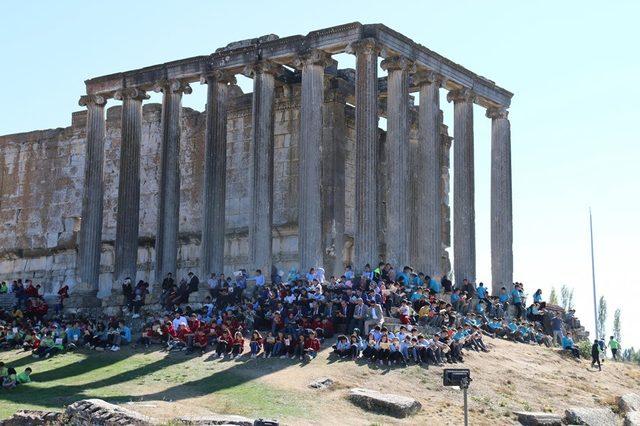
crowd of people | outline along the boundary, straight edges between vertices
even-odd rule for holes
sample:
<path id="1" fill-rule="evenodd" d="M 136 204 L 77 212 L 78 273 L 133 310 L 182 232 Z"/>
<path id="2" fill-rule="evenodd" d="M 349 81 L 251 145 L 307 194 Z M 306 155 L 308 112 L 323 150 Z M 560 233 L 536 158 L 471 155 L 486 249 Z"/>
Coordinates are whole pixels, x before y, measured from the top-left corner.
<path id="1" fill-rule="evenodd" d="M 475 284 L 466 280 L 454 287 L 447 277 L 430 277 L 407 266 L 397 271 L 390 264 L 381 262 L 375 269 L 367 264 L 358 275 L 348 266 L 341 276 L 326 277 L 323 268 L 311 269 L 303 274 L 292 268 L 287 275 L 273 272 L 269 281 L 260 269 L 250 276 L 243 269 L 230 276 L 211 274 L 205 284 L 192 272 L 177 285 L 171 274 L 163 278 L 159 300 L 163 310 L 144 309 L 150 285 L 142 280 L 134 286 L 129 278 L 122 283 L 122 293 L 126 299 L 122 317 L 89 318 L 80 316 L 47 315 L 48 309 L 34 310 L 34 306 L 46 306 L 38 288 L 28 279 L 25 284 L 17 280 L 10 286 L 18 302 L 12 311 L 0 311 L 0 349 L 20 348 L 32 352 L 33 358 L 48 358 L 66 350 L 118 351 L 124 345 L 148 348 L 154 344 L 167 350 L 203 354 L 210 351 L 215 358 L 281 358 L 310 362 L 323 346 L 331 348 L 331 356 L 383 365 L 406 365 L 412 363 L 428 366 L 463 362 L 466 351 L 488 352 L 485 338 L 502 338 L 522 343 L 551 346 L 557 344 L 574 353 L 575 348 L 571 334 L 565 331 L 565 318 L 555 315 L 545 331 L 544 315 L 546 307 L 541 290 L 537 290 L 530 305 L 526 305 L 527 296 L 521 283 L 515 283 L 512 289 L 502 288 L 498 295 L 491 296 L 483 283 Z M 205 286 L 209 292 L 201 302 L 188 305 L 189 296 Z M 125 318 L 131 321 L 142 316 L 142 330 L 134 335 Z M 68 295 L 68 288 L 62 286 L 58 294 L 58 312 Z"/>

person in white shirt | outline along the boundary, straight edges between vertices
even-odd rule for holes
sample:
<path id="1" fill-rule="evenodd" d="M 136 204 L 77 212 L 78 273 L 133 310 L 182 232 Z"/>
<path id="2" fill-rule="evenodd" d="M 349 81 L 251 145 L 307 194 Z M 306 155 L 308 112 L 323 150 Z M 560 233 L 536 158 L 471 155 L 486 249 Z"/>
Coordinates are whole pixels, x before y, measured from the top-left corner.
<path id="1" fill-rule="evenodd" d="M 265 285 L 266 280 L 260 269 L 259 269 L 255 271 L 255 276 L 248 279 L 255 281 L 257 287 L 261 287 Z"/>
<path id="2" fill-rule="evenodd" d="M 187 320 L 186 317 L 182 316 L 180 312 L 176 312 L 173 320 L 172 323 L 174 330 L 178 330 L 181 324 L 189 325 Z"/>

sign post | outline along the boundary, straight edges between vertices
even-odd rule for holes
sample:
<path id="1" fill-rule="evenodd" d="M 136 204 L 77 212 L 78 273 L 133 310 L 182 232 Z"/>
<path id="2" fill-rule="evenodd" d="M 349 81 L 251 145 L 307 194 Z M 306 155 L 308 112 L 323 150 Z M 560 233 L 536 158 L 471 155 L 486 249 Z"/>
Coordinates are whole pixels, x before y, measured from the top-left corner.
<path id="1" fill-rule="evenodd" d="M 443 369 L 443 385 L 447 387 L 458 387 L 463 390 L 464 406 L 464 425 L 468 426 L 468 408 L 467 391 L 472 380 L 470 377 L 470 369 Z"/>

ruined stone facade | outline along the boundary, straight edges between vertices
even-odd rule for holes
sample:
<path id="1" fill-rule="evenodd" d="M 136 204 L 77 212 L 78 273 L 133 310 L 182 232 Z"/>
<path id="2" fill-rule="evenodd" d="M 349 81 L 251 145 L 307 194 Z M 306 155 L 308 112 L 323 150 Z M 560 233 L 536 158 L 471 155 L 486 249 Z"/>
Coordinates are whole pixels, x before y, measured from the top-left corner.
<path id="1" fill-rule="evenodd" d="M 0 233 L 0 280 L 31 278 L 43 285 L 47 293 L 56 292 L 60 282 L 76 284 L 77 238 L 81 220 L 86 133 L 86 111 L 73 113 L 71 126 L 67 128 L 0 136 L 0 165 L 3 171 L 0 198 L 0 215 L 4 229 Z M 335 225 L 331 213 L 323 231 L 325 252 L 324 261 L 325 269 L 338 273 L 352 260 L 355 219 L 355 134 L 354 111 L 338 89 L 328 95 L 324 110 L 323 139 L 332 149 L 326 172 L 335 182 L 322 200 L 323 206 L 331 207 L 337 204 L 343 223 L 342 238 L 331 238 Z M 274 225 L 273 248 L 274 262 L 282 271 L 298 264 L 297 233 L 299 110 L 299 84 L 294 84 L 285 95 L 282 89 L 276 98 L 274 137 Z M 251 95 L 238 93 L 228 110 L 227 133 L 227 161 L 225 273 L 252 266 L 248 260 L 248 160 L 251 137 Z M 200 237 L 202 229 L 202 207 L 205 113 L 183 108 L 181 121 L 182 137 L 180 149 L 181 186 L 178 269 L 181 278 L 190 270 L 198 271 L 200 260 Z M 157 222 L 158 187 L 160 154 L 161 104 L 145 104 L 143 109 L 140 172 L 140 229 L 137 279 L 155 281 L 154 245 Z M 104 164 L 104 204 L 99 295 L 109 295 L 113 281 L 120 146 L 121 106 L 113 106 L 106 110 L 106 130 Z M 443 235 L 448 235 L 448 182 L 442 194 Z M 448 156 L 449 138 L 443 126 L 443 158 Z M 448 271 L 448 254 L 443 249 L 443 268 Z M 448 181 L 448 167 L 443 167 L 443 183 Z M 385 132 L 380 128 L 380 144 L 384 144 Z"/>
<path id="2" fill-rule="evenodd" d="M 392 256 L 399 266 L 409 263 L 435 277 L 450 273 L 451 221 L 455 227 L 454 254 L 455 279 L 475 279 L 475 227 L 473 205 L 473 103 L 482 105 L 492 120 L 492 255 L 493 287 L 510 283 L 512 271 L 512 238 L 510 140 L 507 114 L 511 93 L 384 26 L 354 23 L 284 38 L 271 35 L 230 44 L 212 54 L 91 79 L 80 102 L 88 111 L 73 113 L 71 128 L 0 136 L 0 279 L 35 278 L 51 293 L 64 281 L 79 295 L 108 297 L 114 281 L 128 275 L 157 284 L 168 271 L 181 278 L 191 269 L 202 274 L 260 267 L 268 275 L 272 268 L 323 266 L 328 275 L 342 272 L 345 265 L 361 266 Z M 454 130 L 454 213 L 451 219 L 449 170 L 452 139 L 442 121 L 439 92 L 446 89 L 455 105 Z M 181 107 L 181 99 L 191 93 L 190 82 L 207 83 L 207 106 L 203 112 Z M 340 69 L 331 55 L 344 52 L 356 55 L 356 69 Z M 241 72 L 254 80 L 253 92 L 245 94 L 235 85 L 234 75 Z M 163 92 L 163 105 L 145 103 L 147 90 Z M 378 77 L 378 56 L 389 76 Z M 387 129 L 378 127 L 378 117 L 387 117 Z M 410 92 L 421 92 L 417 106 Z"/>

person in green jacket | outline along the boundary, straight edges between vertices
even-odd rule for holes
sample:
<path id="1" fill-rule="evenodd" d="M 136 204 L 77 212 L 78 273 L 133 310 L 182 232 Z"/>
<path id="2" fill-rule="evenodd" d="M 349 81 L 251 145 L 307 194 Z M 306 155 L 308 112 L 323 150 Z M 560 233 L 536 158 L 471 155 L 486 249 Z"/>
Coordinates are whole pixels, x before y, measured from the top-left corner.
<path id="1" fill-rule="evenodd" d="M 615 336 L 610 336 L 609 344 L 609 348 L 611 349 L 613 360 L 617 361 L 618 360 L 617 355 L 620 348 L 620 344 L 619 343 L 614 337 Z"/>
<path id="2" fill-rule="evenodd" d="M 17 374 L 16 379 L 17 384 L 22 384 L 31 382 L 31 380 L 30 376 L 32 372 L 32 368 L 28 367 L 21 373 Z"/>
<path id="3" fill-rule="evenodd" d="M 8 376 L 8 369 L 5 364 L 5 363 L 0 361 L 0 381 L 1 381 L 6 377 Z"/>

